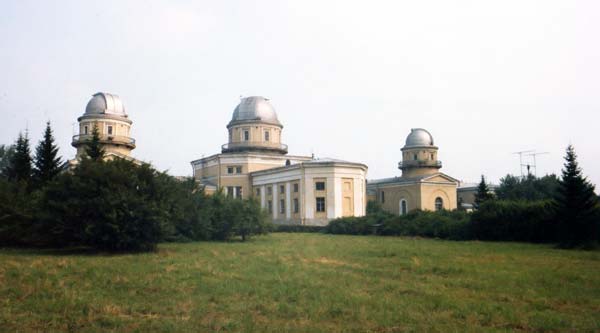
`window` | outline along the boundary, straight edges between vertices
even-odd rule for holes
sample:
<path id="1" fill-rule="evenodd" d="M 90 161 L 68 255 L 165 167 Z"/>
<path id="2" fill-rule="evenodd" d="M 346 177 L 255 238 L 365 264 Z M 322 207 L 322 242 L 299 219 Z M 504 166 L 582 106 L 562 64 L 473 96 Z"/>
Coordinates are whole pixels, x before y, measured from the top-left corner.
<path id="1" fill-rule="evenodd" d="M 84 134 L 86 134 L 87 136 L 88 132 L 88 126 L 84 126 Z"/>
<path id="2" fill-rule="evenodd" d="M 261 189 L 260 188 L 256 188 L 256 196 L 260 196 L 261 194 Z"/>
<path id="3" fill-rule="evenodd" d="M 284 185 L 280 185 L 279 188 L 279 194 L 281 195 L 285 193 L 285 189 Z"/>
<path id="4" fill-rule="evenodd" d="M 107 128 L 107 133 L 108 135 L 112 135 L 113 133 L 113 127 L 112 125 L 108 125 Z"/>
<path id="5" fill-rule="evenodd" d="M 383 191 L 381 191 L 381 203 L 385 203 L 385 192 Z"/>
<path id="6" fill-rule="evenodd" d="M 244 130 L 243 134 L 244 136 L 244 141 L 249 141 L 249 138 L 250 134 L 248 130 Z"/>
<path id="7" fill-rule="evenodd" d="M 241 174 L 242 172 L 242 167 L 240 166 L 236 166 L 235 168 L 236 174 Z"/>
<path id="8" fill-rule="evenodd" d="M 400 204 L 400 215 L 404 215 L 407 214 L 407 201 L 405 199 L 401 199 Z"/>
<path id="9" fill-rule="evenodd" d="M 430 154 L 430 158 L 433 162 L 434 158 L 434 154 L 432 154 L 434 153 Z"/>
<path id="10" fill-rule="evenodd" d="M 265 141 L 270 141 L 270 133 L 269 131 L 265 131 L 264 133 Z"/>
<path id="11" fill-rule="evenodd" d="M 233 197 L 234 193 L 234 188 L 233 186 L 229 186 L 228 188 L 227 186 L 227 197 Z"/>
<path id="12" fill-rule="evenodd" d="M 242 187 L 238 186 L 239 187 L 235 187 L 235 198 L 242 198 Z"/>
<path id="13" fill-rule="evenodd" d="M 439 211 L 443 210 L 443 199 L 439 197 L 438 196 L 435 200 L 435 211 Z"/>
<path id="14" fill-rule="evenodd" d="M 265 189 L 267 189 L 267 195 L 272 195 L 272 186 L 269 186 Z"/>
<path id="15" fill-rule="evenodd" d="M 227 173 L 229 174 L 233 174 L 234 172 L 234 167 L 228 167 L 227 169 Z"/>
<path id="16" fill-rule="evenodd" d="M 319 191 L 324 191 L 325 189 L 325 182 L 316 182 L 316 190 Z"/>
<path id="17" fill-rule="evenodd" d="M 299 189 L 299 185 L 298 183 L 294 183 L 293 186 L 293 192 L 296 193 L 297 193 Z"/>
<path id="18" fill-rule="evenodd" d="M 267 201 L 268 211 L 270 213 L 274 212 L 273 211 L 273 207 L 272 202 L 273 201 L 269 200 Z"/>
<path id="19" fill-rule="evenodd" d="M 324 212 L 326 211 L 325 204 L 325 198 L 323 197 L 317 197 L 316 200 L 316 208 L 317 212 Z"/>
<path id="20" fill-rule="evenodd" d="M 418 155 L 416 154 L 417 153 L 413 154 L 413 160 L 417 160 L 418 159 Z"/>
<path id="21" fill-rule="evenodd" d="M 282 199 L 280 201 L 279 213 L 282 214 L 286 213 L 285 212 L 285 201 L 286 200 Z"/>
<path id="22" fill-rule="evenodd" d="M 293 201 L 293 209 L 294 213 L 298 213 L 299 211 L 299 201 L 296 197 Z"/>

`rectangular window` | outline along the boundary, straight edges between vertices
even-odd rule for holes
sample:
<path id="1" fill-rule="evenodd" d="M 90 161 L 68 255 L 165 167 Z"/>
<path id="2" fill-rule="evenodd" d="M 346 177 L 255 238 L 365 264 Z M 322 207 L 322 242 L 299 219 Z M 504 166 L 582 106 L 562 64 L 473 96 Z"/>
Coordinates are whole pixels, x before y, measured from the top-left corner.
<path id="1" fill-rule="evenodd" d="M 316 190 L 319 191 L 324 191 L 325 189 L 325 182 L 316 182 Z"/>
<path id="2" fill-rule="evenodd" d="M 381 191 L 381 202 L 384 203 L 385 203 L 385 192 L 383 191 Z"/>
<path id="3" fill-rule="evenodd" d="M 326 211 L 325 204 L 325 198 L 323 197 L 317 197 L 316 200 L 316 208 L 317 212 L 324 212 Z"/>
<path id="4" fill-rule="evenodd" d="M 293 192 L 296 193 L 299 191 L 299 185 L 298 183 L 294 183 L 293 186 Z"/>
<path id="5" fill-rule="evenodd" d="M 272 195 L 272 186 L 269 186 L 265 189 L 267 189 L 267 195 Z"/>
<path id="6" fill-rule="evenodd" d="M 270 133 L 269 131 L 265 131 L 265 136 L 264 134 L 265 140 L 266 141 L 270 141 Z"/>
<path id="7" fill-rule="evenodd" d="M 236 187 L 235 188 L 235 197 L 238 198 L 242 198 L 242 187 L 238 187 L 240 186 Z"/>
<path id="8" fill-rule="evenodd" d="M 260 188 L 256 188 L 256 196 L 260 196 L 261 194 L 261 189 Z"/>
<path id="9" fill-rule="evenodd" d="M 240 166 L 238 166 L 235 168 L 236 174 L 241 174 L 242 172 L 242 167 Z"/>
<path id="10" fill-rule="evenodd" d="M 299 211 L 299 201 L 296 197 L 293 201 L 293 207 L 294 213 L 298 213 Z"/>
<path id="11" fill-rule="evenodd" d="M 248 130 L 244 130 L 244 141 L 249 141 L 249 135 L 250 135 Z"/>
<path id="12" fill-rule="evenodd" d="M 280 195 L 285 194 L 285 189 L 284 185 L 280 185 L 279 188 Z"/>
<path id="13" fill-rule="evenodd" d="M 112 135 L 113 133 L 113 127 L 112 125 L 108 125 L 107 127 L 107 131 L 108 135 Z"/>
<path id="14" fill-rule="evenodd" d="M 84 134 L 86 134 L 87 136 L 88 132 L 88 126 L 84 126 Z"/>
<path id="15" fill-rule="evenodd" d="M 273 208 L 272 201 L 270 200 L 267 201 L 268 212 L 272 214 L 273 212 Z"/>
<path id="16" fill-rule="evenodd" d="M 280 214 L 284 214 L 285 212 L 285 200 L 283 199 L 280 200 L 280 205 L 279 210 Z"/>
<path id="17" fill-rule="evenodd" d="M 233 174 L 234 172 L 234 167 L 228 167 L 227 169 L 227 173 L 229 174 Z"/>
<path id="18" fill-rule="evenodd" d="M 232 198 L 234 194 L 234 188 L 233 186 L 229 186 L 228 188 L 227 186 L 227 197 L 228 197 Z"/>

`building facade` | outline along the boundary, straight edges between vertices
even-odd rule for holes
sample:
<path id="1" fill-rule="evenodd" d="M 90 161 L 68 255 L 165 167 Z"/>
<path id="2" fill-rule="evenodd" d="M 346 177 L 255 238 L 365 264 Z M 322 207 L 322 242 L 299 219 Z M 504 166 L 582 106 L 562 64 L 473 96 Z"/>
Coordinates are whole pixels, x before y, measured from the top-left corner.
<path id="1" fill-rule="evenodd" d="M 279 121 L 276 113 L 269 100 L 260 96 L 250 96 L 242 99 L 235 109 L 231 120 L 227 126 L 229 141 L 221 147 L 221 153 L 192 161 L 193 176 L 204 188 L 207 193 L 213 193 L 220 189 L 233 198 L 246 198 L 255 197 L 273 218 L 274 223 L 287 224 L 325 225 L 329 220 L 344 216 L 361 216 L 365 214 L 366 200 L 366 179 L 367 167 L 363 164 L 331 159 L 314 159 L 313 157 L 288 155 L 288 146 L 282 143 L 282 134 L 283 126 Z"/>
<path id="2" fill-rule="evenodd" d="M 428 210 L 432 211 L 445 210 L 453 210 L 457 208 L 457 180 L 439 171 L 443 164 L 437 159 L 438 147 L 434 145 L 433 137 L 427 130 L 420 128 L 411 130 L 402 149 L 402 161 L 398 163 L 398 167 L 402 172 L 403 176 L 369 181 L 367 185 L 370 200 L 376 200 L 382 205 L 383 209 L 391 213 L 402 215 L 412 210 Z"/>

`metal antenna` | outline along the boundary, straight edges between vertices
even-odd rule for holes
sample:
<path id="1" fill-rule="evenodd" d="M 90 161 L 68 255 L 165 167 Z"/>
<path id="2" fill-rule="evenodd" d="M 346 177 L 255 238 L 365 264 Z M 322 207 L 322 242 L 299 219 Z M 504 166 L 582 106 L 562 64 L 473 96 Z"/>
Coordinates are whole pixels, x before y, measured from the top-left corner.
<path id="1" fill-rule="evenodd" d="M 529 165 L 524 165 L 523 162 L 523 158 L 522 160 L 523 154 L 528 153 L 533 153 L 536 151 L 534 150 L 527 150 L 525 151 L 521 151 L 515 152 L 512 154 L 517 154 L 519 155 L 520 163 L 520 168 L 521 176 L 522 180 L 524 178 L 523 171 L 523 166 L 527 166 L 529 169 Z"/>
<path id="2" fill-rule="evenodd" d="M 536 178 L 537 176 L 537 167 L 536 156 L 539 155 L 549 154 L 549 152 L 541 152 L 539 153 L 533 153 L 525 155 L 527 156 L 532 156 L 533 158 L 533 162 L 534 174 Z"/>

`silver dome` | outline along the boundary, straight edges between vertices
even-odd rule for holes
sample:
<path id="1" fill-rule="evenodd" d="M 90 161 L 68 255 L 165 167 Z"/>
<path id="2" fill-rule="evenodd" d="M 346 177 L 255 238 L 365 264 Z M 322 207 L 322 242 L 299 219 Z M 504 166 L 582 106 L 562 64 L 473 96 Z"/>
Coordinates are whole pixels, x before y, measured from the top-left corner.
<path id="1" fill-rule="evenodd" d="M 405 147 L 417 147 L 430 146 L 434 146 L 434 141 L 432 136 L 427 130 L 420 128 L 411 129 L 411 132 L 406 139 Z"/>
<path id="2" fill-rule="evenodd" d="M 119 96 L 107 93 L 100 92 L 95 94 L 94 94 L 92 99 L 87 104 L 85 113 L 86 115 L 101 114 L 108 114 L 120 116 L 127 117 L 123 104 Z"/>
<path id="3" fill-rule="evenodd" d="M 230 125 L 240 122 L 251 121 L 259 121 L 282 126 L 278 119 L 275 110 L 267 98 L 260 96 L 251 96 L 243 98 L 235 109 L 233 115 Z"/>

